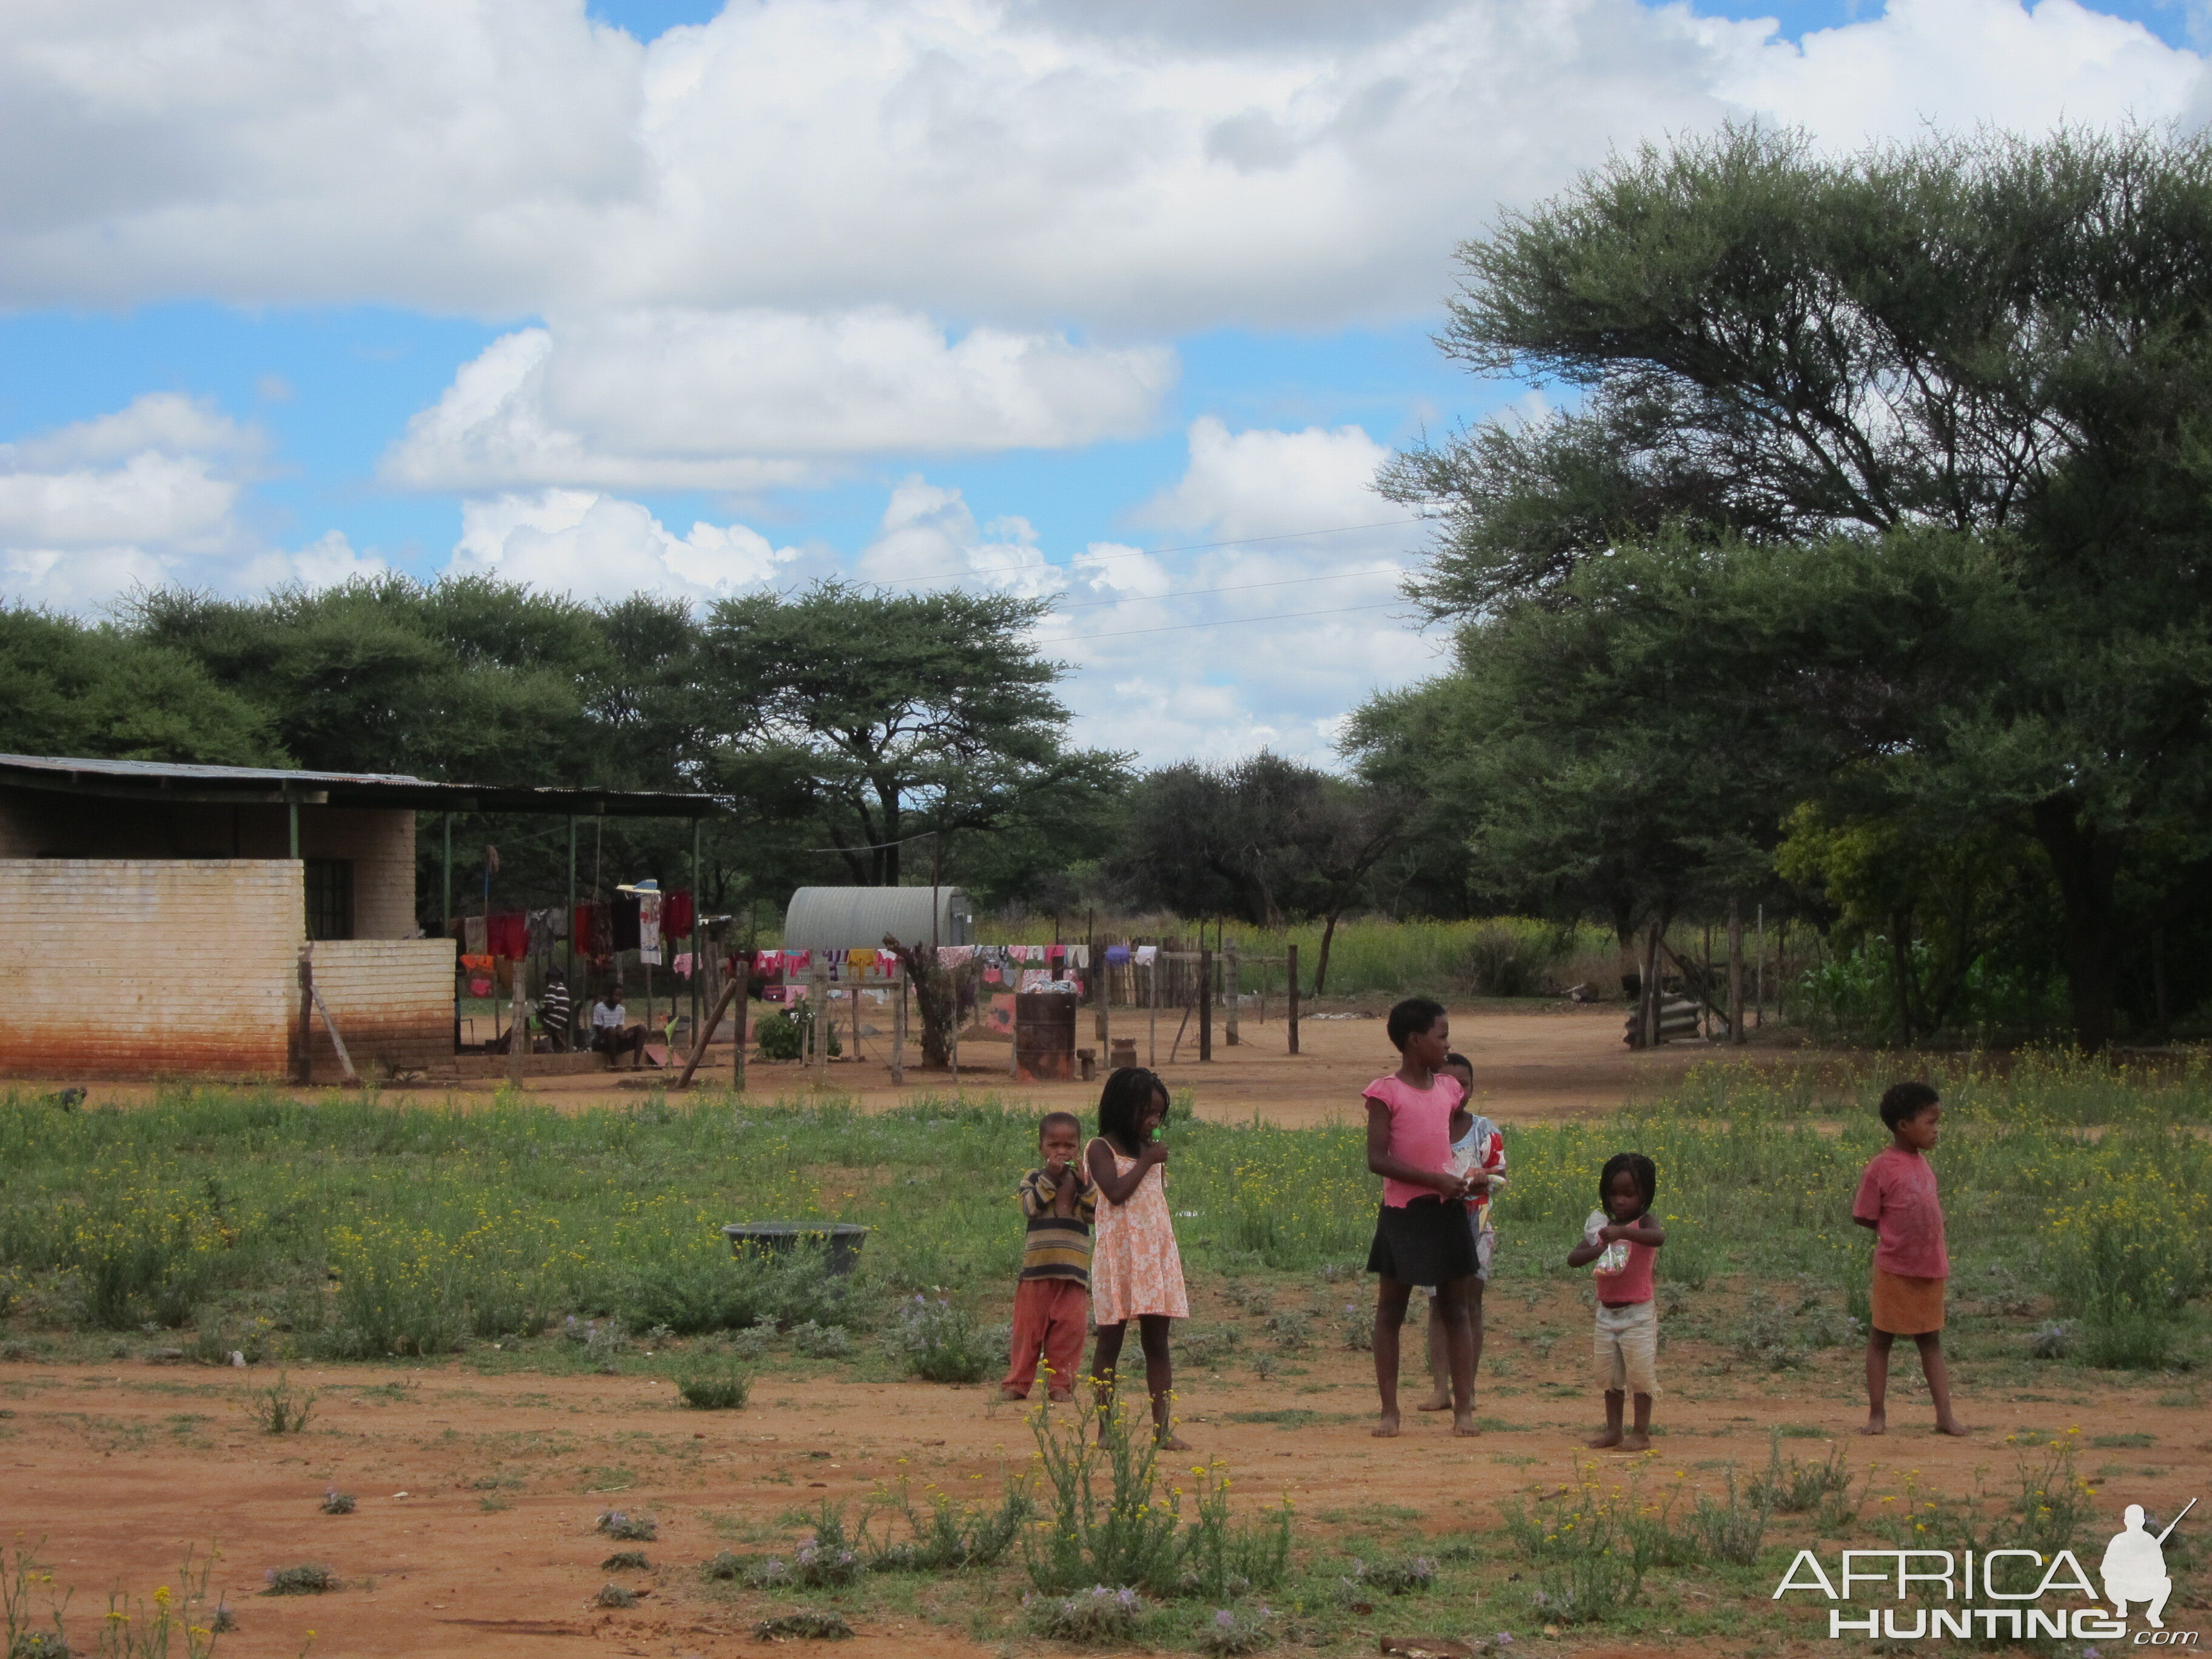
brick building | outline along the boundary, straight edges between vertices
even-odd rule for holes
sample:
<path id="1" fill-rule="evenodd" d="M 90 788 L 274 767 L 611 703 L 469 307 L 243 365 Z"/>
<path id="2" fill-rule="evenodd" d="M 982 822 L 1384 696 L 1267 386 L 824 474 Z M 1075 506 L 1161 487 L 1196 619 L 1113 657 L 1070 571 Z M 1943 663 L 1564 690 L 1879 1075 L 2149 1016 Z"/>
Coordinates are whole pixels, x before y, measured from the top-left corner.
<path id="1" fill-rule="evenodd" d="M 310 945 L 314 981 L 358 1068 L 449 1070 L 454 1063 L 456 945 L 451 939 L 420 937 L 415 887 L 419 811 L 703 817 L 718 804 L 701 796 L 441 784 L 410 777 L 0 755 L 0 1073 L 19 1075 L 280 1077 L 294 1073 L 298 1060 L 301 951 Z M 336 1054 L 319 1019 L 311 1035 L 315 1075 L 337 1074 Z"/>

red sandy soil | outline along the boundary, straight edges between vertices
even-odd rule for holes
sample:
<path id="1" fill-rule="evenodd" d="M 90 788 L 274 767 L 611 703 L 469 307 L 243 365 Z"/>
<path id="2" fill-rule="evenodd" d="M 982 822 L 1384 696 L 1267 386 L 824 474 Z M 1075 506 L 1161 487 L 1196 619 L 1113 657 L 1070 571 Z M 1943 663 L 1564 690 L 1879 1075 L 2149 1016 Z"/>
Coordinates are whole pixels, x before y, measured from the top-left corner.
<path id="1" fill-rule="evenodd" d="M 749 1625 L 785 1606 L 750 1593 L 734 1603 L 703 1595 L 696 1565 L 722 1548 L 757 1553 L 804 1530 L 780 1518 L 826 1498 L 855 1501 L 902 1473 L 987 1497 L 1031 1455 L 1024 1408 L 998 1404 L 994 1386 L 854 1382 L 833 1366 L 763 1373 L 748 1410 L 709 1415 L 682 1409 L 669 1382 L 643 1376 L 484 1376 L 465 1359 L 426 1367 L 309 1367 L 292 1377 L 323 1391 L 307 1433 L 274 1439 L 249 1425 L 242 1395 L 268 1376 L 117 1359 L 98 1364 L 0 1366 L 2 1539 L 40 1540 L 87 1632 L 110 1589 L 171 1585 L 185 1546 L 220 1540 L 217 1577 L 242 1626 L 221 1648 L 239 1659 L 290 1659 L 314 1630 L 317 1656 L 726 1655 L 767 1653 Z M 1248 1369 L 1263 1334 L 1249 1325 L 1244 1360 L 1225 1374 L 1179 1373 L 1183 1431 L 1200 1453 L 1222 1456 L 1252 1502 L 1296 1499 L 1309 1545 L 1376 1504 L 1419 1510 L 1419 1528 L 1440 1540 L 1496 1527 L 1501 1499 L 1566 1477 L 1580 1458 L 1625 1476 L 1632 1459 L 1582 1451 L 1598 1405 L 1587 1381 L 1587 1314 L 1564 1291 L 1497 1297 L 1478 1411 L 1490 1424 L 1479 1439 L 1453 1440 L 1443 1419 L 1408 1411 L 1403 1439 L 1371 1438 L 1371 1361 L 1328 1338 L 1264 1383 Z M 2016 1455 L 2007 1432 L 2124 1430 L 2155 1437 L 2150 1447 L 2081 1451 L 2084 1471 L 2108 1468 L 2092 1550 L 2131 1500 L 2166 1514 L 2212 1485 L 2212 1422 L 2172 1377 L 2081 1387 L 2075 1377 L 2034 1378 L 2030 1394 L 1969 1361 L 1954 1372 L 1967 1441 L 1939 1440 L 1910 1359 L 1896 1367 L 1888 1438 L 1862 1440 L 1857 1353 L 1831 1352 L 1794 1375 L 1728 1371 L 1721 1352 L 1685 1340 L 1666 1350 L 1651 1480 L 1715 1486 L 1723 1460 L 1763 1465 L 1771 1429 L 1795 1429 L 1784 1450 L 1814 1461 L 1839 1440 L 1856 1471 L 1878 1464 L 1877 1495 L 1906 1470 L 1946 1493 L 2010 1487 Z M 1652 1651 L 1592 1633 L 1548 1639 L 1499 1592 L 1474 1613 L 1434 1597 L 1377 1610 L 1377 1632 L 1510 1628 L 1532 1659 Z M 966 1635 L 967 1589 L 932 1586 L 922 1597 L 948 1605 L 947 1626 L 904 1615 L 856 1616 L 860 1638 L 836 1653 L 975 1659 L 1004 1648 Z M 343 1587 L 322 1597 L 260 1597 L 265 1569 L 327 1562 Z M 1326 1334 L 1366 1289 L 1314 1280 L 1282 1298 L 1309 1304 Z M 619 1546 L 592 1529 L 609 1505 L 658 1517 L 657 1542 Z M 640 1608 L 607 1613 L 588 1604 L 611 1577 L 653 1591 Z M 2185 1580 L 2167 1622 L 2202 1626 L 2204 1586 Z M 609 1574 L 599 1564 L 615 1549 L 635 1547 L 653 1562 L 652 1574 Z M 1250 1319 L 1202 1286 L 1195 1314 L 1207 1324 Z M 1231 1413 L 1318 1412 L 1302 1427 L 1231 1420 Z M 319 1513 L 331 1485 L 359 1497 L 353 1516 Z"/>
<path id="2" fill-rule="evenodd" d="M 1474 1061 L 1482 1109 L 1506 1123 L 1596 1115 L 1662 1090 L 1693 1066 L 1727 1063 L 1766 1067 L 1837 1061 L 1837 1054 L 1796 1047 L 1778 1030 L 1740 1049 L 1695 1041 L 1632 1052 L 1621 1041 L 1625 1010 L 1619 1005 L 1487 1004 L 1453 1012 L 1453 1045 Z M 1301 1126 L 1358 1115 L 1364 1085 L 1397 1065 L 1376 1007 L 1333 1005 L 1301 1022 L 1302 1054 L 1289 1054 L 1283 1020 L 1243 1021 L 1240 1044 L 1230 1046 L 1218 1026 L 1213 1060 L 1197 1061 L 1194 1030 L 1175 1048 L 1176 1015 L 1163 1012 L 1156 1043 L 1158 1068 L 1174 1089 L 1192 1091 L 1200 1117 Z M 909 1066 L 902 1090 L 890 1084 L 888 1036 L 866 1029 L 860 1057 L 831 1063 L 826 1091 L 874 1110 L 953 1091 L 951 1074 Z M 1062 1109 L 1095 1104 L 1097 1083 L 1016 1083 L 1006 1076 L 1007 1043 L 969 1042 L 961 1048 L 960 1091 L 978 1097 L 994 1094 Z M 523 1085 L 531 1097 L 570 1109 L 622 1103 L 673 1081 L 672 1073 L 622 1070 L 531 1077 Z M 814 1093 L 810 1074 L 799 1065 L 753 1061 L 748 1064 L 748 1090 L 765 1097 L 803 1100 Z M 396 1090 L 410 1099 L 488 1099 L 501 1084 L 489 1079 Z M 151 1097 L 150 1084 L 88 1080 L 94 1103 L 131 1103 Z M 1153 1053 L 1141 1015 L 1117 1010 L 1113 1031 L 1136 1039 L 1139 1064 Z M 726 1044 L 711 1050 L 698 1080 L 728 1081 L 732 1051 Z M 47 1092 L 75 1079 L 46 1078 L 16 1085 Z M 1086 1014 L 1078 1042 L 1096 1042 Z"/>

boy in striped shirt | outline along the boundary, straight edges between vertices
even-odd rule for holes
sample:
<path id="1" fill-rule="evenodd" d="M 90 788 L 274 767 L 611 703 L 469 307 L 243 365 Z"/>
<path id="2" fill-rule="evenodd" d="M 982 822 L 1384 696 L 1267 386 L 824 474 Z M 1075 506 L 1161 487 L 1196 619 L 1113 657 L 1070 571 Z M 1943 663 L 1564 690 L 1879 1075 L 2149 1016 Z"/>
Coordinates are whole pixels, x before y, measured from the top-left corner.
<path id="1" fill-rule="evenodd" d="M 1039 1127 L 1043 1167 L 1028 1172 L 1017 1190 L 1028 1229 L 1013 1312 L 1011 1364 L 1000 1397 L 1009 1400 L 1026 1400 L 1042 1357 L 1048 1372 L 1048 1398 L 1054 1402 L 1072 1401 L 1088 1322 L 1088 1282 L 1097 1190 L 1079 1163 L 1081 1123 L 1072 1113 L 1046 1114 Z"/>

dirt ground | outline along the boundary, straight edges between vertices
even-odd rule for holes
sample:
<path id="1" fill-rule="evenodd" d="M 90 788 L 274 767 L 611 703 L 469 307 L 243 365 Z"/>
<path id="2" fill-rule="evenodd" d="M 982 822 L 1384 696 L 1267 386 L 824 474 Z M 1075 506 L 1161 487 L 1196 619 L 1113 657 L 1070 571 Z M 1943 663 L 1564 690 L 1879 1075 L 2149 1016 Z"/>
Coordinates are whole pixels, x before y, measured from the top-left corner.
<path id="1" fill-rule="evenodd" d="M 829 1367 L 765 1371 L 743 1413 L 685 1411 L 662 1377 L 488 1374 L 501 1357 L 487 1352 L 425 1369 L 325 1367 L 293 1374 L 322 1393 L 307 1432 L 276 1439 L 250 1425 L 242 1396 L 268 1376 L 130 1361 L 0 1367 L 0 1453 L 5 1533 L 36 1544 L 76 1598 L 80 1631 L 118 1583 L 143 1595 L 167 1583 L 186 1544 L 220 1540 L 216 1579 L 240 1623 L 222 1648 L 242 1659 L 290 1659 L 313 1632 L 316 1656 L 537 1656 L 602 1651 L 702 1659 L 768 1651 L 749 1625 L 784 1605 L 757 1595 L 719 1601 L 703 1592 L 696 1565 L 725 1547 L 754 1553 L 801 1533 L 798 1514 L 823 1498 L 857 1500 L 902 1473 L 990 1496 L 1032 1448 L 1021 1408 L 998 1404 L 993 1387 L 855 1382 Z M 1559 1291 L 1498 1297 L 1480 1401 L 1482 1437 L 1454 1441 L 1439 1418 L 1411 1413 L 1402 1440 L 1371 1438 L 1371 1361 L 1344 1347 L 1316 1347 L 1270 1379 L 1182 1370 L 1176 1378 L 1185 1431 L 1200 1452 L 1224 1457 L 1243 1492 L 1297 1500 L 1309 1543 L 1381 1514 L 1439 1540 L 1496 1526 L 1500 1500 L 1570 1475 L 1598 1405 L 1586 1378 L 1587 1313 Z M 1887 1440 L 1862 1440 L 1856 1353 L 1832 1352 L 1803 1373 L 1728 1373 L 1717 1351 L 1684 1340 L 1663 1356 L 1654 1478 L 1715 1484 L 1723 1461 L 1763 1466 L 1773 1430 L 1789 1452 L 1816 1460 L 1838 1442 L 1857 1471 L 1877 1464 L 1877 1494 L 1906 1468 L 1941 1492 L 2008 1485 L 2015 1458 L 2007 1432 L 2082 1431 L 2085 1471 L 2106 1463 L 2100 1516 L 2132 1500 L 2166 1514 L 2212 1483 L 2203 1397 L 2166 1378 L 2080 1389 L 2062 1380 L 2025 1393 L 1999 1367 L 1960 1362 L 1955 1384 L 1972 1439 L 1944 1442 L 1929 1432 L 1926 1395 L 1900 1364 Z M 1513 1630 L 1531 1659 L 1653 1651 L 1574 1631 L 1549 1640 L 1502 1584 L 1475 1612 L 1433 1598 L 1378 1608 L 1376 1625 Z M 997 1629 L 968 1626 L 964 1612 L 948 1627 L 913 1613 L 856 1617 L 852 1656 L 1006 1654 Z M 599 1564 L 617 1546 L 592 1528 L 610 1505 L 658 1517 L 650 1573 L 610 1574 Z M 320 1597 L 262 1597 L 264 1571 L 303 1562 L 327 1563 L 342 1587 Z M 1330 1324 L 1364 1287 L 1314 1281 L 1306 1297 Z M 611 1577 L 651 1591 L 634 1611 L 599 1611 L 590 1601 Z M 2185 1584 L 2168 1623 L 2201 1626 L 2203 1587 Z M 1194 1311 L 1209 1323 L 1244 1316 L 1206 1292 Z M 358 1496 L 354 1515 L 319 1512 L 331 1486 Z M 2089 1437 L 2118 1425 L 2130 1431 L 2119 1452 L 2088 1449 Z M 1011 1599 L 984 1612 L 994 1627 L 1016 1612 Z M 1659 1650 L 1713 1651 L 1703 1640 Z"/>
<path id="2" fill-rule="evenodd" d="M 1479 1005 L 1452 1012 L 1453 1045 L 1474 1062 L 1482 1109 L 1507 1124 L 1612 1111 L 1633 1094 L 1652 1093 L 1692 1066 L 1717 1061 L 1774 1067 L 1837 1060 L 1835 1054 L 1801 1048 L 1776 1032 L 1738 1049 L 1695 1041 L 1632 1052 L 1620 1041 L 1625 1012 L 1618 1004 L 1582 1007 L 1565 1003 Z M 1230 1046 L 1218 1027 L 1213 1060 L 1199 1063 L 1192 1032 L 1176 1048 L 1176 1016 L 1164 1012 L 1155 1042 L 1140 1015 L 1116 1010 L 1114 1034 L 1135 1037 L 1139 1064 L 1153 1062 L 1175 1090 L 1193 1091 L 1199 1116 L 1221 1121 L 1262 1120 L 1293 1127 L 1358 1115 L 1365 1085 L 1395 1065 L 1379 1008 L 1334 1004 L 1301 1020 L 1301 1054 L 1289 1054 L 1285 1022 L 1243 1019 L 1238 1045 Z M 909 1066 L 903 1089 L 890 1083 L 888 1036 L 864 1025 L 859 1057 L 832 1061 L 826 1088 L 872 1110 L 952 1091 L 951 1075 Z M 963 1043 L 958 1089 L 969 1096 L 1010 1095 L 1048 1107 L 1075 1109 L 1096 1104 L 1098 1084 L 1012 1082 L 1006 1042 Z M 526 1079 L 530 1097 L 570 1109 L 618 1103 L 673 1079 L 665 1072 L 595 1071 Z M 754 1060 L 747 1066 L 750 1091 L 803 1100 L 814 1086 L 799 1065 Z M 488 1098 L 501 1086 L 498 1079 L 409 1087 L 410 1097 Z M 151 1097 L 150 1084 L 88 1080 L 94 1102 L 126 1104 Z M 698 1075 L 702 1080 L 730 1078 L 732 1053 L 726 1043 L 712 1048 Z M 43 1079 L 21 1086 L 52 1091 L 67 1079 Z M 1095 1040 L 1086 1015 L 1078 1041 L 1089 1047 Z"/>

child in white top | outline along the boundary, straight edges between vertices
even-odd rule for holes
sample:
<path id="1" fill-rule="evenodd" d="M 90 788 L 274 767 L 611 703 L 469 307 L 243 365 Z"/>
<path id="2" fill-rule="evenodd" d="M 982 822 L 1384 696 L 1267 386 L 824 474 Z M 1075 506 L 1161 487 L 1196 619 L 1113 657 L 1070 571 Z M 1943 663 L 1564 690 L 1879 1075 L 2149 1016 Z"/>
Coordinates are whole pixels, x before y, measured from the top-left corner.
<path id="1" fill-rule="evenodd" d="M 1478 1374 L 1484 1338 L 1483 1290 L 1491 1275 L 1496 1235 L 1491 1217 L 1491 1199 L 1505 1183 L 1505 1156 L 1501 1133 L 1492 1121 L 1469 1110 L 1474 1074 L 1470 1060 L 1460 1054 L 1450 1053 L 1441 1071 L 1462 1084 L 1463 1101 L 1453 1114 L 1450 1127 L 1453 1171 L 1476 1176 L 1480 1191 L 1467 1206 L 1476 1243 L 1478 1272 L 1468 1287 L 1468 1313 L 1474 1369 Z M 1445 1332 L 1434 1288 L 1424 1286 L 1429 1298 L 1427 1351 L 1433 1391 L 1416 1409 L 1428 1412 L 1449 1410 L 1452 1404 Z"/>

